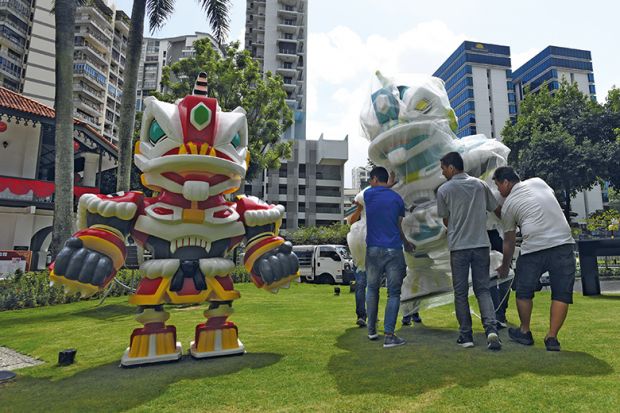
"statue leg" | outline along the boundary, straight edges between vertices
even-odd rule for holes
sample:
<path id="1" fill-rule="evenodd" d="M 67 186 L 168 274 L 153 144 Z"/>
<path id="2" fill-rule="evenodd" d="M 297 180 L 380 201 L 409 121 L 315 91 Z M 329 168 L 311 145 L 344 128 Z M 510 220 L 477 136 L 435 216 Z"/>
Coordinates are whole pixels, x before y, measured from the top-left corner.
<path id="1" fill-rule="evenodd" d="M 176 361 L 180 359 L 182 355 L 182 348 L 180 342 L 176 342 L 176 328 L 171 325 L 164 325 L 170 315 L 163 309 L 163 305 L 156 305 L 152 306 L 139 306 L 136 320 L 145 326 L 144 327 L 135 329 L 132 333 L 130 340 L 130 345 L 125 352 L 121 360 L 121 366 L 129 366 L 152 363 Z"/>
<path id="2" fill-rule="evenodd" d="M 209 307 L 204 313 L 207 321 L 196 326 L 195 335 L 195 339 L 190 345 L 190 352 L 193 357 L 198 358 L 205 358 L 239 354 L 243 354 L 245 350 L 244 346 L 238 338 L 238 330 L 236 325 L 232 322 L 227 320 L 228 316 L 233 312 L 232 305 L 232 301 L 210 301 Z"/>

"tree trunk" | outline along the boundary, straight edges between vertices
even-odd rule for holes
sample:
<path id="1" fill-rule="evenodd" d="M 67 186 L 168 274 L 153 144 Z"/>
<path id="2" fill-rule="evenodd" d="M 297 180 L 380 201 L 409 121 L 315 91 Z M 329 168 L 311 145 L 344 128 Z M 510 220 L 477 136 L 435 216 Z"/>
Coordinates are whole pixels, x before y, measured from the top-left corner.
<path id="1" fill-rule="evenodd" d="M 132 159 L 132 141 L 135 118 L 135 109 L 138 72 L 142 48 L 146 0 L 134 0 L 132 10 L 130 25 L 129 34 L 123 91 L 121 102 L 121 107 L 119 131 L 119 165 L 117 173 L 117 191 L 128 191 L 130 188 L 130 179 Z"/>
<path id="2" fill-rule="evenodd" d="M 55 22 L 56 26 L 55 39 L 55 51 L 56 55 L 55 66 L 55 109 L 56 113 L 55 146 L 55 186 L 53 232 L 50 252 L 54 258 L 64 243 L 72 234 L 74 222 L 73 217 L 73 201 L 74 195 L 73 188 L 74 166 L 73 133 L 73 69 L 75 12 L 76 4 L 75 0 L 56 0 L 55 7 Z"/>

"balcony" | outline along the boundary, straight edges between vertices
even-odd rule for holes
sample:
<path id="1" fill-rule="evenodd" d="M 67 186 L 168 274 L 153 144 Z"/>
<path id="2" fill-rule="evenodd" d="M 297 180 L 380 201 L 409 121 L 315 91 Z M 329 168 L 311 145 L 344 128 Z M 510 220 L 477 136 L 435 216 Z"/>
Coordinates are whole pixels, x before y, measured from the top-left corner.
<path id="1" fill-rule="evenodd" d="M 13 30 L 3 25 L 0 25 L 0 37 L 1 37 L 11 42 L 11 47 L 15 48 L 22 53 L 24 50 L 25 39 L 21 38 L 15 34 Z"/>
<path id="2" fill-rule="evenodd" d="M 54 182 L 48 181 L 4 176 L 0 176 L 0 205 L 37 205 L 46 208 L 52 208 L 54 201 L 55 186 Z M 100 189 L 96 187 L 74 186 L 74 195 L 76 199 L 82 195 L 88 193 L 98 194 Z"/>
<path id="3" fill-rule="evenodd" d="M 279 67 L 277 68 L 276 69 L 276 74 L 277 74 L 281 75 L 284 79 L 284 77 L 293 77 L 297 74 L 297 70 L 295 68 L 291 67 Z"/>
<path id="4" fill-rule="evenodd" d="M 81 81 L 78 83 L 74 83 L 73 90 L 77 92 L 82 92 L 89 96 L 94 98 L 101 103 L 103 103 L 104 99 L 104 94 L 100 91 L 98 91 L 87 84 Z"/>
<path id="5" fill-rule="evenodd" d="M 277 54 L 276 55 L 277 58 L 284 62 L 296 63 L 299 57 L 296 53 L 296 51 L 295 50 L 283 49 L 279 49 Z"/>
<path id="6" fill-rule="evenodd" d="M 285 33 L 289 33 L 295 35 L 298 33 L 299 27 L 294 22 L 290 22 L 282 20 L 277 24 L 277 28 L 280 32 Z"/>
<path id="7" fill-rule="evenodd" d="M 11 0 L 0 0 L 0 7 L 7 7 L 11 10 L 15 12 L 21 18 L 27 22 L 29 22 L 30 18 L 31 11 L 30 7 L 26 6 L 22 3 Z"/>
<path id="8" fill-rule="evenodd" d="M 94 47 L 86 41 L 78 39 L 84 39 L 82 38 L 76 38 L 75 45 L 75 50 L 85 50 L 89 52 L 93 56 L 99 59 L 100 65 L 107 66 L 108 65 L 106 54 L 101 52 L 101 51 Z"/>
<path id="9" fill-rule="evenodd" d="M 7 17 L 4 17 L 0 16 L 0 23 L 4 24 L 23 35 L 27 37 L 28 33 L 27 25 L 23 24 L 27 27 L 24 27 L 17 24 Z"/>
<path id="10" fill-rule="evenodd" d="M 297 11 L 293 10 L 279 9 L 277 12 L 278 17 L 282 18 L 283 19 L 289 19 L 294 21 L 298 18 L 299 14 Z M 295 24 L 297 23 L 292 23 Z"/>

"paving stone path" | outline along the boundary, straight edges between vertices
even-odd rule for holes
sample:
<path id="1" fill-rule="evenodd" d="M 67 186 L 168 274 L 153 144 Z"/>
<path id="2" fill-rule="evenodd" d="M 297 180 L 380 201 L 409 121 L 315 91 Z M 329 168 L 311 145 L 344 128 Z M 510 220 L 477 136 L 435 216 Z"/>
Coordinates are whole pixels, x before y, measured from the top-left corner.
<path id="1" fill-rule="evenodd" d="M 19 353 L 6 347 L 0 347 L 0 370 L 10 370 L 10 371 L 18 369 L 37 365 L 43 363 L 43 361 L 35 359 L 25 355 Z"/>

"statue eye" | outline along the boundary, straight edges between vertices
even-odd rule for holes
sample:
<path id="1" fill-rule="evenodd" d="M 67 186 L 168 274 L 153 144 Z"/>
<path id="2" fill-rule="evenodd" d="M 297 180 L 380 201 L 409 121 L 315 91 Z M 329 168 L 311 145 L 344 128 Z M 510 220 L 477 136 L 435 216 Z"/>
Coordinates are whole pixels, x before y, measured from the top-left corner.
<path id="1" fill-rule="evenodd" d="M 149 130 L 149 139 L 151 143 L 155 144 L 167 136 L 156 120 L 152 120 Z"/>
<path id="2" fill-rule="evenodd" d="M 239 146 L 241 142 L 240 141 L 240 136 L 237 132 L 237 134 L 235 134 L 231 141 L 231 143 L 235 149 Z"/>

